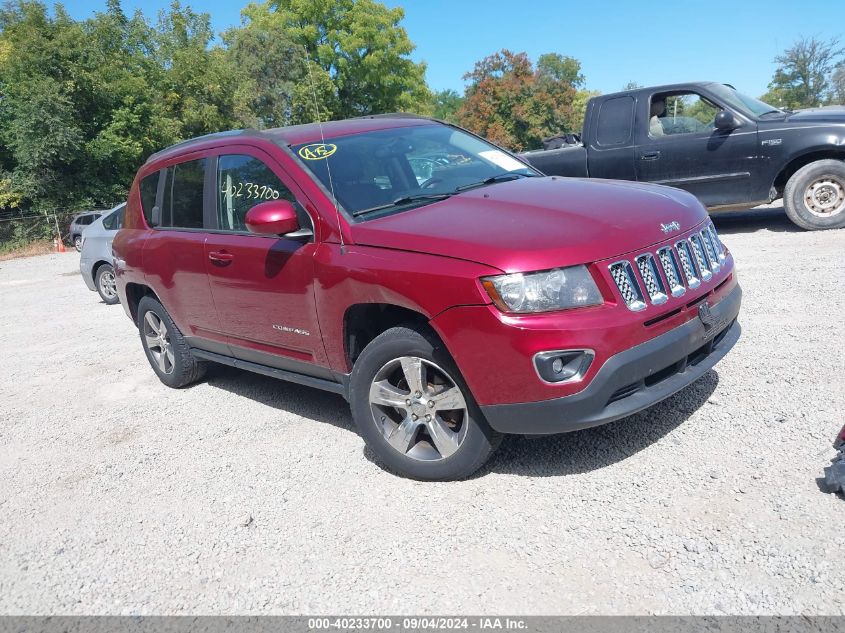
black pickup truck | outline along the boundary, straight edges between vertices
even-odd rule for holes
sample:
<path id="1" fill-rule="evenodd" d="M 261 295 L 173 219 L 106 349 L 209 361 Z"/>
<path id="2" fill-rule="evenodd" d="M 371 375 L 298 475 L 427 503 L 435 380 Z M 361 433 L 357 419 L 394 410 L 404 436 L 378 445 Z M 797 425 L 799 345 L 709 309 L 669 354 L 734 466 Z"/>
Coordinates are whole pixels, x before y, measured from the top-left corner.
<path id="1" fill-rule="evenodd" d="M 845 228 L 845 107 L 835 106 L 795 111 L 782 110 L 737 92 L 732 86 L 713 82 L 699 82 L 638 89 L 595 97 L 588 102 L 581 144 L 556 149 L 527 152 L 521 156 L 547 175 L 616 179 L 649 182 L 682 188 L 696 195 L 706 207 L 714 211 L 747 208 L 783 197 L 786 213 L 793 222 L 806 229 Z"/>

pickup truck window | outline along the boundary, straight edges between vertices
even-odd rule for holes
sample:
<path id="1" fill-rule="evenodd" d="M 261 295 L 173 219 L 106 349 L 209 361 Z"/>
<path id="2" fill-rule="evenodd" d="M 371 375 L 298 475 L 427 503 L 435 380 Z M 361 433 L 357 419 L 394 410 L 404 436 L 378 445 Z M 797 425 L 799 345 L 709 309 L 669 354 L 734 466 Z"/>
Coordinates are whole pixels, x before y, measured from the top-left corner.
<path id="1" fill-rule="evenodd" d="M 333 194 L 347 213 L 367 219 L 428 204 L 471 187 L 486 185 L 488 179 L 505 179 L 539 175 L 533 168 L 492 145 L 458 129 L 444 125 L 426 124 L 380 130 L 329 139 L 319 143 L 307 143 L 291 147 L 298 160 Z"/>
<path id="2" fill-rule="evenodd" d="M 634 107 L 634 99 L 628 95 L 610 99 L 601 104 L 598 119 L 596 138 L 598 145 L 605 147 L 624 144 L 628 142 L 631 136 Z"/>
<path id="3" fill-rule="evenodd" d="M 699 133 L 710 133 L 714 128 L 714 119 L 720 108 L 697 93 L 687 92 L 680 93 L 658 93 L 652 96 L 650 106 L 649 134 L 653 137 L 659 137 L 671 135 Z"/>

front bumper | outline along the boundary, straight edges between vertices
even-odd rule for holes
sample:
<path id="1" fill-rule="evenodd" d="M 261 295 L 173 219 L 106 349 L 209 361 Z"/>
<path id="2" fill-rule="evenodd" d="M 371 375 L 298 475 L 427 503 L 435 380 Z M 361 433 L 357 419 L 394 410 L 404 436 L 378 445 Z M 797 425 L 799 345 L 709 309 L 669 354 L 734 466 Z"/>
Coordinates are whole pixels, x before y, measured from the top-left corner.
<path id="1" fill-rule="evenodd" d="M 94 262 L 90 260 L 80 259 L 80 273 L 87 287 L 92 291 L 96 291 L 96 287 L 94 281 L 92 268 Z"/>
<path id="2" fill-rule="evenodd" d="M 567 432 L 608 423 L 647 408 L 668 397 L 698 379 L 723 358 L 739 339 L 741 330 L 737 319 L 741 302 L 741 288 L 737 285 L 730 294 L 710 308 L 716 324 L 707 328 L 701 319 L 695 318 L 672 330 L 609 358 L 586 388 L 572 395 L 543 401 L 480 406 L 488 422 L 496 430 L 503 433 L 541 435 Z"/>

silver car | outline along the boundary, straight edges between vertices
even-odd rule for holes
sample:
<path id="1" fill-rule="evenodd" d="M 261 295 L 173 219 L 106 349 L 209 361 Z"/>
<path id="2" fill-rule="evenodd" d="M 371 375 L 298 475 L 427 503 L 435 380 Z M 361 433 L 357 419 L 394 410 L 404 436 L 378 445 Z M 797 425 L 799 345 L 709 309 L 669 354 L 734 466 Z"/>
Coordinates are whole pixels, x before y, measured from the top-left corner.
<path id="1" fill-rule="evenodd" d="M 117 304 L 119 300 L 116 290 L 114 272 L 112 261 L 112 241 L 123 223 L 126 204 L 123 203 L 108 211 L 104 212 L 102 216 L 87 227 L 82 234 L 80 269 L 83 279 L 90 290 L 98 292 L 103 302 L 109 305 Z"/>

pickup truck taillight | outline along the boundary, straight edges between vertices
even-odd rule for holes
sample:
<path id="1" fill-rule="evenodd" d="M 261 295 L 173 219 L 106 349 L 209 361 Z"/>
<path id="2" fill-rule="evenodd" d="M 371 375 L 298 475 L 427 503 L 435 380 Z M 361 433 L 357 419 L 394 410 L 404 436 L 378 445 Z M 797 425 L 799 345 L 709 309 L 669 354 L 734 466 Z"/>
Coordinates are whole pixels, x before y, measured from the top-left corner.
<path id="1" fill-rule="evenodd" d="M 838 450 L 844 446 L 845 446 L 845 426 L 843 426 L 836 438 L 834 442 L 834 448 Z"/>

